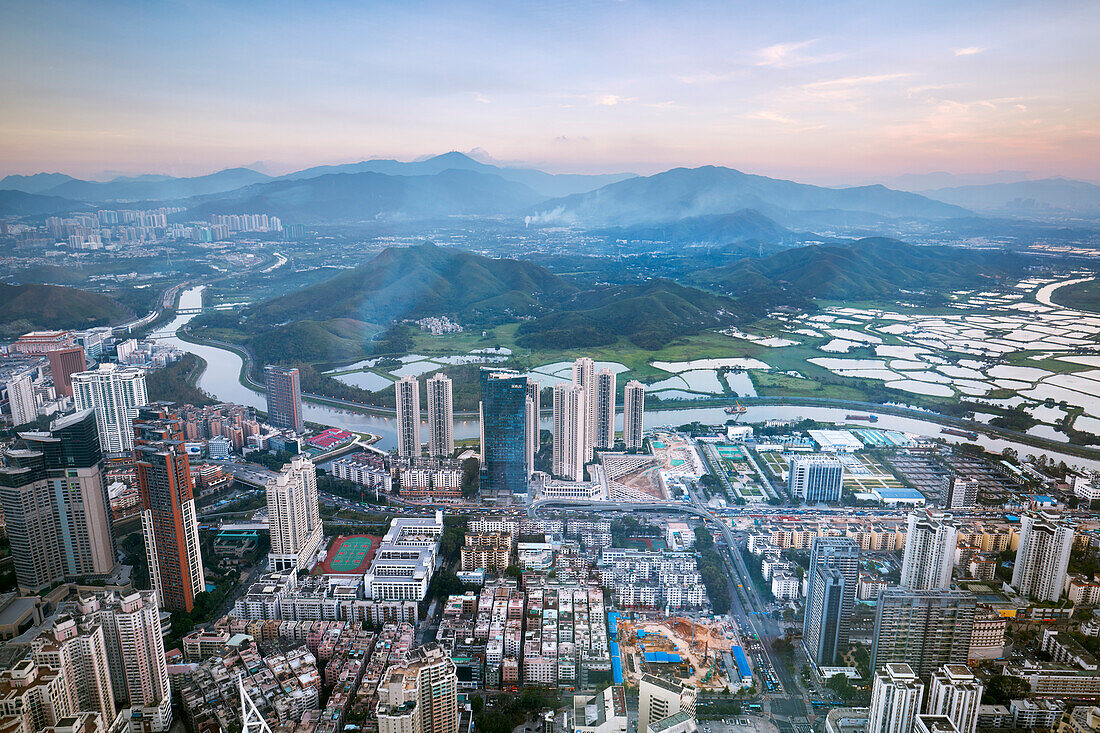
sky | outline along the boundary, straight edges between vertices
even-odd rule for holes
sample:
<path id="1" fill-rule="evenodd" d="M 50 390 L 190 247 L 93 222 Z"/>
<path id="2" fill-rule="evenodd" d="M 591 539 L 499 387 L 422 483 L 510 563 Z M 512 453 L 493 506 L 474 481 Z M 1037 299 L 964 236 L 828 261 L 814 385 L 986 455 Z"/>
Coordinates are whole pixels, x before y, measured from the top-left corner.
<path id="1" fill-rule="evenodd" d="M 110 172 L 194 175 L 250 164 L 272 173 L 379 157 L 405 160 L 459 149 L 557 172 L 655 172 L 676 166 L 723 165 L 754 173 L 820 183 L 859 183 L 934 171 L 970 174 L 1008 170 L 1100 181 L 1100 2 L 942 2 L 583 0 L 484 2 L 387 2 L 328 0 L 285 2 L 117 1 L 25 3 L 0 0 L 0 174 L 57 171 L 90 178 Z"/>

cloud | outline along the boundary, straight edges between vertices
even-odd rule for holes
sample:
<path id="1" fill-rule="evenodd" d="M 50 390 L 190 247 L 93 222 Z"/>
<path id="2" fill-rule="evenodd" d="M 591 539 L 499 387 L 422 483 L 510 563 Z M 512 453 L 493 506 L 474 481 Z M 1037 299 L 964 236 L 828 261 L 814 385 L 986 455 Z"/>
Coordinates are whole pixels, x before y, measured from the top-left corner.
<path id="1" fill-rule="evenodd" d="M 811 39 L 806 41 L 774 44 L 756 52 L 757 60 L 755 65 L 760 66 L 785 67 L 812 62 L 816 59 L 799 55 L 797 52 L 815 42 Z"/>
<path id="2" fill-rule="evenodd" d="M 954 49 L 954 56 L 967 56 L 979 54 L 985 51 L 985 48 L 971 46 L 969 47 L 965 47 Z"/>
<path id="3" fill-rule="evenodd" d="M 907 77 L 910 74 L 898 73 L 888 74 L 853 76 L 815 82 L 805 84 L 801 87 L 805 93 L 816 97 L 837 100 L 847 100 L 857 96 L 860 92 L 861 88 Z"/>
<path id="4" fill-rule="evenodd" d="M 622 97 L 618 95 L 610 94 L 597 96 L 595 103 L 600 106 L 614 106 L 632 101 L 632 99 Z"/>
<path id="5" fill-rule="evenodd" d="M 474 93 L 474 101 L 481 104 L 490 104 L 492 101 L 480 93 Z"/>
<path id="6" fill-rule="evenodd" d="M 745 115 L 745 119 L 774 122 L 784 124 L 796 124 L 795 120 L 776 111 L 764 110 L 753 112 Z"/>

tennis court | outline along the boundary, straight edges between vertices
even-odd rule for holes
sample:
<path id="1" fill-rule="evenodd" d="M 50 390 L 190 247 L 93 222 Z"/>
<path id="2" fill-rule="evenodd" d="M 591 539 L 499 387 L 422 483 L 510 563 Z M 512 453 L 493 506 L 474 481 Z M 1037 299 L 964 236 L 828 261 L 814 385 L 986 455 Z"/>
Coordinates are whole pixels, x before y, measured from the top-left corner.
<path id="1" fill-rule="evenodd" d="M 365 535 L 339 536 L 331 545 L 324 564 L 326 572 L 343 573 L 364 572 L 369 563 L 375 543 L 375 539 Z"/>

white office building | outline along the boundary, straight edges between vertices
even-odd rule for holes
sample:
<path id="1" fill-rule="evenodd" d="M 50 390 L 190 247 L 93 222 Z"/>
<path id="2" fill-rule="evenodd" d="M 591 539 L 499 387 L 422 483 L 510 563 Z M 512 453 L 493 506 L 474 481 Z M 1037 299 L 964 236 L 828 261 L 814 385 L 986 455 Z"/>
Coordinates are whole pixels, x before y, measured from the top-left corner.
<path id="1" fill-rule="evenodd" d="M 138 408 L 148 403 L 145 373 L 142 369 L 122 367 L 107 362 L 95 370 L 76 373 L 71 376 L 76 410 L 94 409 L 101 447 L 106 454 L 133 451 L 133 420 L 137 416 Z"/>
<path id="2" fill-rule="evenodd" d="M 639 693 L 638 731 L 647 731 L 661 720 L 678 713 L 685 712 L 693 718 L 696 712 L 697 689 L 693 686 L 679 681 L 645 673 L 640 680 Z"/>
<path id="3" fill-rule="evenodd" d="M 271 546 L 269 557 L 269 566 L 272 571 L 295 570 L 304 570 L 309 568 L 320 547 L 323 537 L 323 529 L 319 511 L 315 466 L 306 456 L 298 456 L 282 467 L 281 472 L 267 483 L 266 490 Z"/>
<path id="4" fill-rule="evenodd" d="M 413 376 L 406 376 L 394 384 L 396 400 L 396 415 L 398 430 L 397 443 L 398 453 L 401 458 L 410 458 L 419 457 L 421 453 L 419 381 Z"/>
<path id="5" fill-rule="evenodd" d="M 950 588 L 958 533 L 953 517 L 938 512 L 919 510 L 908 514 L 908 525 L 900 581 L 902 587 L 912 590 L 945 590 Z"/>
<path id="6" fill-rule="evenodd" d="M 1019 541 L 1011 585 L 1021 595 L 1043 601 L 1057 601 L 1062 593 L 1074 538 L 1074 528 L 1055 516 L 1045 513 L 1028 513 L 1021 516 Z"/>
<path id="7" fill-rule="evenodd" d="M 628 450 L 642 448 L 645 385 L 636 380 L 632 380 L 626 384 L 624 389 L 623 418 L 623 435 L 625 446 Z"/>
<path id="8" fill-rule="evenodd" d="M 429 439 L 428 443 L 429 455 L 434 458 L 449 457 L 454 453 L 452 380 L 441 372 L 427 379 L 427 400 Z"/>
<path id="9" fill-rule="evenodd" d="M 811 454 L 791 457 L 788 477 L 788 490 L 792 497 L 797 497 L 808 503 L 835 502 L 840 500 L 843 486 L 844 464 L 834 456 L 817 454 Z"/>
<path id="10" fill-rule="evenodd" d="M 918 716 L 921 712 L 924 686 L 908 664 L 886 664 L 876 672 L 874 678 L 868 724 L 868 733 L 912 733 Z"/>
<path id="11" fill-rule="evenodd" d="M 591 454 L 586 451 L 587 414 L 585 406 L 585 389 L 577 384 L 560 383 L 553 386 L 553 429 L 552 472 L 555 477 L 570 481 L 583 481 L 585 457 Z"/>

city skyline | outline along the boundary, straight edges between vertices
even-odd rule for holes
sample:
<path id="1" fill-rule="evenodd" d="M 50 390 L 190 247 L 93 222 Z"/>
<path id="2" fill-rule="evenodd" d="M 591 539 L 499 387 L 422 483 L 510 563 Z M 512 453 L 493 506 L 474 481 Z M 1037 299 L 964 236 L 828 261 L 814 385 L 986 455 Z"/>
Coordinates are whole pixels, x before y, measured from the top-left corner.
<path id="1" fill-rule="evenodd" d="M 1034 174 L 1099 179 L 1094 37 L 1100 23 L 1096 5 L 974 3 L 970 5 L 798 7 L 741 8 L 702 1 L 668 6 L 636 2 L 527 6 L 488 4 L 478 8 L 329 5 L 322 9 L 284 6 L 261 13 L 241 4 L 136 7 L 121 2 L 93 7 L 70 4 L 0 9 L 4 29 L 0 57 L 13 72 L 0 83 L 8 98 L 20 101 L 7 114 L 0 174 L 61 170 L 79 176 L 150 173 L 196 175 L 248 164 L 279 173 L 312 165 L 382 157 L 404 159 L 455 149 L 561 172 L 655 172 L 676 166 L 725 165 L 756 173 L 831 184 L 861 183 L 906 173 L 1028 171 Z M 51 64 L 25 63 L 43 54 Z"/>

